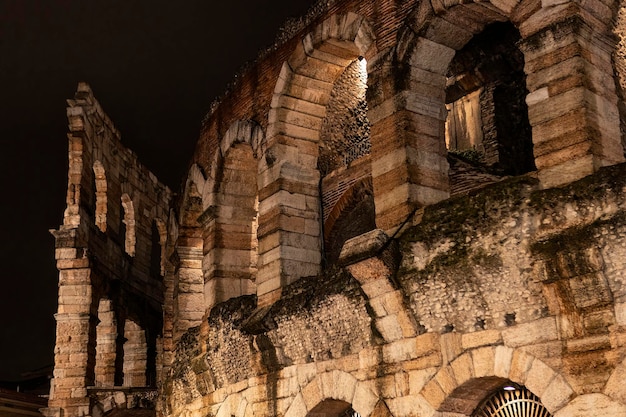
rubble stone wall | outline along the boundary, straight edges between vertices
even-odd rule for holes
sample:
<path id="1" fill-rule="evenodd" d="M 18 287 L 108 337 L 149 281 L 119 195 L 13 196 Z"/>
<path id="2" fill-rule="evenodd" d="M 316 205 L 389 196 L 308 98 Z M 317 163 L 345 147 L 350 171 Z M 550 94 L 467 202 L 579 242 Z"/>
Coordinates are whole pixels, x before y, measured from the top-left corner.
<path id="1" fill-rule="evenodd" d="M 624 376 L 626 288 L 624 284 L 626 166 L 619 165 L 559 189 L 541 190 L 536 178 L 522 177 L 490 186 L 481 191 L 430 206 L 416 214 L 395 247 L 363 253 L 363 247 L 379 238 L 389 239 L 382 231 L 373 232 L 351 241 L 343 255 L 344 266 L 292 284 L 272 307 L 257 315 L 254 297 L 235 298 L 213 309 L 205 324 L 189 332 L 179 344 L 170 377 L 165 379 L 160 398 L 160 413 L 167 415 L 304 416 L 325 399 L 343 400 L 362 416 L 377 415 L 399 416 L 470 415 L 486 396 L 509 381 L 522 385 L 537 395 L 553 416 L 575 416 L 588 408 L 620 416 L 626 411 L 625 392 L 620 379 Z"/>

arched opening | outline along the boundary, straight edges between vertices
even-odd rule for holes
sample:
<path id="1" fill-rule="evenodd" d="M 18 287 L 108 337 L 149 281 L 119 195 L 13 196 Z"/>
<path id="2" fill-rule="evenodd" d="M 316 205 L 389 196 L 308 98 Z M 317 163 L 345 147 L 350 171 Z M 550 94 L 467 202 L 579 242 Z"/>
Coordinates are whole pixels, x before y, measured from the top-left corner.
<path id="1" fill-rule="evenodd" d="M 95 187 L 95 223 L 99 230 L 105 233 L 107 226 L 107 184 L 105 170 L 101 162 L 99 161 L 95 161 L 93 166 Z"/>
<path id="2" fill-rule="evenodd" d="M 121 230 L 124 241 L 124 246 L 125 252 L 131 256 L 135 255 L 136 236 L 135 227 L 135 215 L 133 203 L 128 194 L 123 194 L 121 198 L 121 204 L 123 213 Z"/>
<path id="3" fill-rule="evenodd" d="M 515 384 L 506 384 L 494 392 L 481 403 L 471 417 L 553 417 L 542 403 L 540 399 L 526 388 Z"/>
<path id="4" fill-rule="evenodd" d="M 366 99 L 367 81 L 367 62 L 364 57 L 360 57 L 349 64 L 334 84 L 326 108 L 326 115 L 322 121 L 320 134 L 318 168 L 323 178 L 338 169 L 348 167 L 353 161 L 370 154 L 371 149 L 370 134 L 370 125 L 367 115 L 368 108 Z"/>
<path id="5" fill-rule="evenodd" d="M 350 404 L 344 401 L 332 399 L 326 399 L 318 404 L 311 410 L 307 413 L 307 417 L 361 417 L 357 412 L 353 410 Z"/>
<path id="6" fill-rule="evenodd" d="M 251 145 L 239 142 L 230 147 L 223 158 L 222 169 L 218 171 L 216 181 L 215 212 L 206 221 L 205 226 L 206 242 L 204 250 L 205 254 L 203 265 L 205 280 L 205 301 L 208 309 L 216 304 L 241 295 L 254 294 L 256 290 L 255 282 L 257 273 L 258 243 L 257 236 L 258 216 L 257 164 Z"/>
<path id="7" fill-rule="evenodd" d="M 446 123 L 446 144 L 450 166 L 451 194 L 466 191 L 497 180 L 502 176 L 522 174 L 536 170 L 533 153 L 532 132 L 528 118 L 526 78 L 524 71 L 524 56 L 518 47 L 520 36 L 516 28 L 509 22 L 496 22 L 488 26 L 457 52 L 449 66 L 447 74 L 446 99 L 447 116 Z"/>
<path id="8" fill-rule="evenodd" d="M 321 175 L 318 165 L 321 132 L 333 88 L 349 66 L 359 70 L 359 56 L 370 57 L 374 54 L 373 31 L 364 18 L 352 13 L 342 15 L 332 15 L 306 35 L 283 66 L 274 90 L 267 129 L 267 147 L 259 160 L 259 270 L 257 278 L 257 291 L 259 306 L 269 305 L 280 297 L 283 287 L 303 277 L 317 276 L 322 270 L 322 216 L 320 188 Z M 333 169 L 334 163 L 348 161 L 352 159 L 346 147 L 335 160 L 327 157 L 328 169 Z"/>
<path id="9" fill-rule="evenodd" d="M 370 125 L 367 115 L 368 108 L 366 99 L 367 81 L 367 62 L 362 56 L 350 63 L 333 86 L 326 109 L 326 115 L 322 122 L 320 134 L 318 166 L 321 177 L 321 190 L 324 244 L 323 260 L 327 264 L 333 264 L 338 259 L 341 248 L 346 240 L 371 230 L 375 228 L 375 211 L 371 183 L 371 166 L 369 157 L 371 149 L 370 132 Z M 362 187 L 366 182 L 370 187 Z"/>
<path id="10" fill-rule="evenodd" d="M 371 177 L 356 183 L 341 195 L 325 218 L 324 235 L 326 263 L 332 264 L 337 261 L 344 244 L 347 240 L 365 233 L 376 228 L 374 199 L 373 194 Z"/>

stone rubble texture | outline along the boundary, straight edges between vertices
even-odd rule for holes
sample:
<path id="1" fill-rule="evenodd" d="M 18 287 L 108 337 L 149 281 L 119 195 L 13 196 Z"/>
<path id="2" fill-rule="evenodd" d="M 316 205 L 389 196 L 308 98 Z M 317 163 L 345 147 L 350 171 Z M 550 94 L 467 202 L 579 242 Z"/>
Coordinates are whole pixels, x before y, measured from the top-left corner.
<path id="1" fill-rule="evenodd" d="M 598 415 L 626 416 L 626 165 L 624 161 L 625 23 L 621 1 L 497 0 L 470 3 L 453 0 L 338 0 L 317 2 L 306 16 L 286 23 L 275 43 L 241 71 L 205 118 L 187 177 L 176 197 L 120 142 L 120 135 L 84 82 L 68 104 L 69 135 L 67 209 L 55 235 L 59 286 L 54 378 L 45 417 L 156 415 L 160 417 L 338 416 L 349 409 L 364 417 L 469 417 L 491 393 L 511 382 L 528 388 L 555 417 Z M 456 131 L 478 132 L 486 141 L 477 155 L 446 147 L 447 103 L 476 99 L 470 114 L 460 107 L 453 114 Z M 518 39 L 501 46 L 502 36 L 476 37 L 501 27 Z M 531 127 L 530 145 L 510 140 L 526 122 Z M 502 78 L 501 62 L 512 62 L 519 79 Z M 486 50 L 498 55 L 477 60 Z"/>

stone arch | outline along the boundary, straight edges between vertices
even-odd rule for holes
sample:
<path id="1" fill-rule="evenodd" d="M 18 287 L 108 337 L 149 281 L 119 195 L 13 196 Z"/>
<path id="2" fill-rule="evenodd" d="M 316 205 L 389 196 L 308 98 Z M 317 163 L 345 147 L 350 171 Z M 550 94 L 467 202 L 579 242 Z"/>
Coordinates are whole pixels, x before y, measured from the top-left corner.
<path id="1" fill-rule="evenodd" d="M 245 120 L 238 120 L 231 125 L 222 138 L 211 163 L 211 170 L 206 181 L 202 199 L 203 213 L 200 220 L 202 226 L 204 243 L 203 258 L 204 289 L 205 305 L 209 309 L 218 303 L 237 296 L 256 293 L 255 283 L 257 268 L 258 191 L 257 181 L 258 171 L 257 153 L 263 139 L 263 130 L 256 122 Z"/>
<path id="2" fill-rule="evenodd" d="M 465 4 L 449 8 L 441 6 L 436 7 L 430 2 L 420 2 L 414 13 L 406 21 L 406 25 L 399 33 L 394 53 L 381 58 L 382 62 L 372 63 L 378 69 L 372 76 L 372 84 L 390 84 L 388 80 L 395 79 L 395 84 L 382 91 L 368 114 L 371 123 L 372 167 L 377 226 L 391 235 L 416 208 L 438 202 L 450 196 L 447 155 L 444 138 L 446 114 L 445 103 L 446 74 L 450 63 L 456 53 L 489 23 L 509 20 L 504 12 L 488 3 L 477 3 Z"/>
<path id="3" fill-rule="evenodd" d="M 338 260 L 343 244 L 349 239 L 370 231 L 376 228 L 375 219 L 375 212 L 372 189 L 372 182 L 371 177 L 366 177 L 353 183 L 336 201 L 330 208 L 328 214 L 324 216 L 324 244 L 326 261 L 331 264 Z"/>
<path id="4" fill-rule="evenodd" d="M 93 169 L 95 181 L 95 223 L 100 231 L 105 232 L 107 227 L 107 184 L 106 173 L 103 164 L 99 161 L 95 161 L 93 165 Z"/>
<path id="5" fill-rule="evenodd" d="M 446 144 L 450 166 L 451 192 L 459 189 L 459 180 L 471 187 L 477 172 L 494 175 L 494 181 L 499 177 L 524 174 L 536 170 L 534 159 L 531 129 L 528 117 L 526 78 L 524 70 L 524 55 L 517 45 L 521 39 L 519 32 L 512 22 L 491 22 L 456 53 L 448 68 L 446 86 Z M 464 162 L 463 167 L 468 174 L 460 176 L 457 159 Z M 484 184 L 484 175 L 477 181 L 479 186 Z"/>
<path id="6" fill-rule="evenodd" d="M 135 223 L 135 211 L 132 199 L 125 192 L 121 197 L 121 204 L 123 213 L 122 220 L 123 228 L 124 248 L 127 254 L 131 256 L 135 255 L 136 236 Z"/>
<path id="7" fill-rule="evenodd" d="M 257 291 L 260 305 L 270 304 L 280 296 L 282 286 L 290 284 L 300 277 L 318 275 L 321 267 L 321 229 L 319 184 L 320 178 L 317 163 L 321 123 L 325 114 L 333 84 L 349 64 L 360 57 L 368 58 L 374 54 L 373 32 L 366 20 L 362 17 L 352 13 L 342 15 L 333 15 L 320 24 L 299 43 L 289 59 L 284 63 L 275 88 L 270 110 L 267 132 L 267 143 L 259 164 L 259 210 L 260 216 L 259 239 L 260 253 Z"/>
<path id="8" fill-rule="evenodd" d="M 306 417 L 308 413 L 325 400 L 335 400 L 342 401 L 351 405 L 352 409 L 358 413 L 361 417 L 369 417 L 379 401 L 379 397 L 370 389 L 366 383 L 359 381 L 354 377 L 348 373 L 338 370 L 317 374 L 297 395 L 285 413 L 285 417 Z"/>
<path id="9" fill-rule="evenodd" d="M 508 381 L 524 386 L 539 398 L 550 413 L 554 414 L 565 406 L 575 397 L 575 393 L 564 377 L 540 359 L 524 352 L 503 346 L 489 346 L 475 349 L 465 352 L 440 369 L 420 391 L 420 396 L 426 404 L 422 405 L 442 413 L 455 412 L 469 416 L 484 398 Z"/>

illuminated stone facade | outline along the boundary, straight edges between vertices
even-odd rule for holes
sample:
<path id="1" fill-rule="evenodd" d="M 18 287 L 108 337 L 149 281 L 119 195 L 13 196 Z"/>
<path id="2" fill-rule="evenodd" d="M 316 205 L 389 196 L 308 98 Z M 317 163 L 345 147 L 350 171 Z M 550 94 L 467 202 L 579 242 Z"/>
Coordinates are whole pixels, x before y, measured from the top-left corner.
<path id="1" fill-rule="evenodd" d="M 69 186 L 64 224 L 55 233 L 60 279 L 55 375 L 47 415 L 69 417 L 155 410 L 160 417 L 334 416 L 453 417 L 473 415 L 491 395 L 507 386 L 518 389 L 554 416 L 626 415 L 626 169 L 622 139 L 624 135 L 622 12 L 619 3 L 518 0 L 468 3 L 456 1 L 339 0 L 318 2 L 304 18 L 284 28 L 281 38 L 246 69 L 205 118 L 186 181 L 176 198 L 119 143 L 119 135 L 84 83 L 67 109 L 70 122 Z"/>

